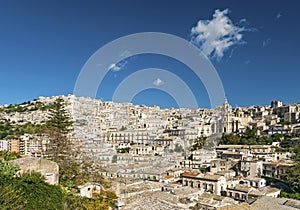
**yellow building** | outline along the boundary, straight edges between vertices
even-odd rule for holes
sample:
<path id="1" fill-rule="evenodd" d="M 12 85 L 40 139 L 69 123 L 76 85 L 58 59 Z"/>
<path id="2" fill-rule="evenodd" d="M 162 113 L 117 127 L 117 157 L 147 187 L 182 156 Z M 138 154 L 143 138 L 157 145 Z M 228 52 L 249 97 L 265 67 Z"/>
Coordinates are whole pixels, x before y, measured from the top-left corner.
<path id="1" fill-rule="evenodd" d="M 20 140 L 11 140 L 11 145 L 10 150 L 11 152 L 20 153 Z"/>

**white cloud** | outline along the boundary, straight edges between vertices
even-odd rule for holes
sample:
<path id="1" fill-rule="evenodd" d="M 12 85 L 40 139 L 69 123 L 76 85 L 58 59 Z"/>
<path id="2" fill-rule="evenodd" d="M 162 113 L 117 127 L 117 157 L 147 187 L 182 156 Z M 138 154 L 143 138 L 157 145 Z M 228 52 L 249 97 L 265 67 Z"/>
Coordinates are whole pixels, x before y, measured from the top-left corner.
<path id="1" fill-rule="evenodd" d="M 244 18 L 239 21 L 241 23 L 245 23 L 247 21 L 246 18 Z"/>
<path id="2" fill-rule="evenodd" d="M 160 86 L 166 83 L 159 78 L 157 78 L 157 79 L 153 81 L 153 85 L 158 86 Z"/>
<path id="3" fill-rule="evenodd" d="M 125 67 L 128 61 L 126 60 L 124 60 L 116 64 L 115 63 L 111 64 L 108 68 L 109 70 L 117 72 L 118 71 L 119 71 Z"/>
<path id="4" fill-rule="evenodd" d="M 109 66 L 109 70 L 116 71 L 122 70 L 121 69 L 118 65 L 114 64 L 112 64 Z"/>
<path id="5" fill-rule="evenodd" d="M 279 12 L 276 16 L 277 19 L 281 18 L 282 16 L 281 12 L 280 14 Z"/>
<path id="6" fill-rule="evenodd" d="M 125 67 L 129 61 L 133 59 L 132 54 L 130 51 L 126 50 L 124 51 L 118 54 L 120 55 L 118 56 L 121 61 L 117 63 L 112 63 L 112 64 L 108 66 L 108 70 L 114 71 L 117 72 L 125 68 Z"/>
<path id="7" fill-rule="evenodd" d="M 271 39 L 269 38 L 265 40 L 264 40 L 262 44 L 263 46 L 264 47 L 265 47 L 271 44 Z"/>
<path id="8" fill-rule="evenodd" d="M 234 25 L 228 16 L 227 16 L 230 10 L 226 9 L 222 11 L 216 9 L 211 20 L 199 20 L 196 26 L 191 29 L 191 42 L 201 49 L 204 54 L 209 57 L 220 59 L 224 56 L 224 52 L 228 50 L 232 46 L 237 44 L 246 43 L 242 40 L 243 36 L 242 32 L 247 30 L 243 27 L 239 27 L 241 26 Z M 241 19 L 239 23 L 244 23 L 247 19 Z"/>

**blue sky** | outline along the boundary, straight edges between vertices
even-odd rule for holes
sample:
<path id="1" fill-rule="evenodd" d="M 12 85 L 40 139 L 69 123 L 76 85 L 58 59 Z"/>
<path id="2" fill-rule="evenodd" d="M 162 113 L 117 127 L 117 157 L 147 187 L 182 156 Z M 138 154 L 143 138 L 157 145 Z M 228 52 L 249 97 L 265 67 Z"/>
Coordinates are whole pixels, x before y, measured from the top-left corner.
<path id="1" fill-rule="evenodd" d="M 299 69 L 300 63 L 299 43 L 300 31 L 299 23 L 300 17 L 300 2 L 295 0 L 275 1 L 157 1 L 64 1 L 27 1 L 3 0 L 0 3 L 0 67 L 1 74 L 0 91 L 0 104 L 19 103 L 39 97 L 72 93 L 78 74 L 85 63 L 92 54 L 104 45 L 120 37 L 134 33 L 143 32 L 162 32 L 176 35 L 190 41 L 192 28 L 196 26 L 199 20 L 211 21 L 216 10 L 223 11 L 228 9 L 226 16 L 234 26 L 241 29 L 242 40 L 227 48 L 221 57 L 211 55 L 211 60 L 221 79 L 228 99 L 231 104 L 243 106 L 269 104 L 271 100 L 281 100 L 285 103 L 300 102 L 300 73 Z M 125 77 L 143 68 L 159 68 L 168 70 L 177 75 L 188 84 L 197 99 L 199 106 L 204 107 L 210 107 L 208 95 L 203 85 L 187 67 L 178 61 L 163 56 L 147 54 L 131 58 L 117 71 L 112 71 L 107 74 L 99 89 L 97 97 L 106 100 L 111 100 L 115 89 Z M 175 100 L 166 93 L 158 90 L 150 89 L 140 93 L 134 98 L 133 103 L 150 105 L 155 104 L 165 107 L 176 106 Z M 201 42 L 197 46 L 201 48 Z"/>

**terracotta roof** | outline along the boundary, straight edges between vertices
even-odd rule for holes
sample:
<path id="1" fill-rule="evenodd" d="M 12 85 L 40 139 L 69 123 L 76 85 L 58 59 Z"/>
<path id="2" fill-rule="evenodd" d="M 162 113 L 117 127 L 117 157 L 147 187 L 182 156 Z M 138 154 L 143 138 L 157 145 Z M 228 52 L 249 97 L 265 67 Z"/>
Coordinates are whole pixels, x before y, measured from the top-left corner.
<path id="1" fill-rule="evenodd" d="M 223 176 L 218 175 L 206 174 L 203 176 L 198 176 L 202 173 L 195 173 L 187 172 L 182 175 L 184 177 L 196 178 L 200 180 L 208 180 L 213 181 L 217 181 Z"/>
<path id="2" fill-rule="evenodd" d="M 278 162 L 265 162 L 262 164 L 269 165 L 278 165 L 280 163 Z"/>
<path id="3" fill-rule="evenodd" d="M 168 175 L 167 175 L 162 178 L 166 179 L 170 179 L 175 177 L 174 176 Z"/>
<path id="4" fill-rule="evenodd" d="M 182 176 L 185 177 L 196 177 L 201 173 L 199 173 L 185 172 L 185 174 L 184 172 Z"/>

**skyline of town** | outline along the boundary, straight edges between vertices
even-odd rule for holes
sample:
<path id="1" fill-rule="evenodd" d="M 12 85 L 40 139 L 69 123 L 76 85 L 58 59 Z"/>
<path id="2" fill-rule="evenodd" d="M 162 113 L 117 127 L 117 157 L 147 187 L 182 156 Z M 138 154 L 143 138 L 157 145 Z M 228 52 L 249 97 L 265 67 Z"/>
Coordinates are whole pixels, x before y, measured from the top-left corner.
<path id="1" fill-rule="evenodd" d="M 69 165 L 71 160 L 60 162 L 61 158 L 53 161 L 55 157 L 70 157 L 82 164 L 89 160 L 88 168 L 94 175 L 80 185 L 76 183 L 73 188 L 77 190 L 77 199 L 84 197 L 98 199 L 92 195 L 101 193 L 104 181 L 94 182 L 94 176 L 99 175 L 112 184 L 108 188 L 117 196 L 111 201 L 116 209 L 144 208 L 149 205 L 153 209 L 188 209 L 192 206 L 202 208 L 239 208 L 246 206 L 252 210 L 276 206 L 280 209 L 297 209 L 299 205 L 299 190 L 297 177 L 300 135 L 300 103 L 284 105 L 281 101 L 272 101 L 271 106 L 241 107 L 232 107 L 227 101 L 220 107 L 213 109 L 198 108 L 166 109 L 123 103 L 107 102 L 90 98 L 69 96 L 40 97 L 35 100 L 16 105 L 0 106 L 0 154 L 18 154 L 22 157 L 10 162 L 20 166 L 20 173 L 26 173 L 30 168 L 41 173 L 49 184 L 64 186 L 64 167 Z M 68 139 L 67 150 L 64 142 L 60 140 L 64 133 Z M 58 127 L 63 129 L 60 135 L 55 132 Z M 67 183 L 75 180 L 68 178 Z M 65 133 L 65 126 L 70 127 Z M 35 202 L 32 197 L 29 202 Z"/>
<path id="2" fill-rule="evenodd" d="M 104 102 L 114 103 L 119 104 L 131 104 L 137 106 L 156 107 L 158 107 L 162 109 L 181 109 L 179 108 L 188 109 L 215 109 L 211 107 L 165 107 L 160 106 L 156 104 L 146 105 L 148 104 L 141 104 L 135 103 L 131 101 L 125 102 L 115 102 L 110 100 L 106 100 L 95 98 L 81 96 L 77 96 L 73 94 L 69 93 L 71 94 L 61 95 L 62 94 L 57 95 L 53 95 L 47 96 L 41 95 L 35 98 L 30 99 L 22 101 L 18 103 L 2 104 L 0 104 L 0 107 L 3 107 L 11 105 L 17 105 L 30 102 L 30 101 L 34 101 L 39 99 L 41 98 L 45 98 L 60 97 L 60 96 L 64 97 L 73 96 L 78 98 L 82 98 L 98 100 Z M 232 104 L 226 97 L 224 100 L 224 103 L 229 103 L 232 107 L 236 108 L 237 107 L 245 108 L 250 107 L 269 106 L 274 102 L 279 102 L 285 105 L 299 104 L 300 102 L 296 102 L 298 101 L 286 103 L 284 101 L 278 100 L 272 100 L 265 104 L 255 104 L 251 105 L 239 106 L 236 104 Z M 223 106 L 223 103 L 222 105 L 219 106 Z"/>

